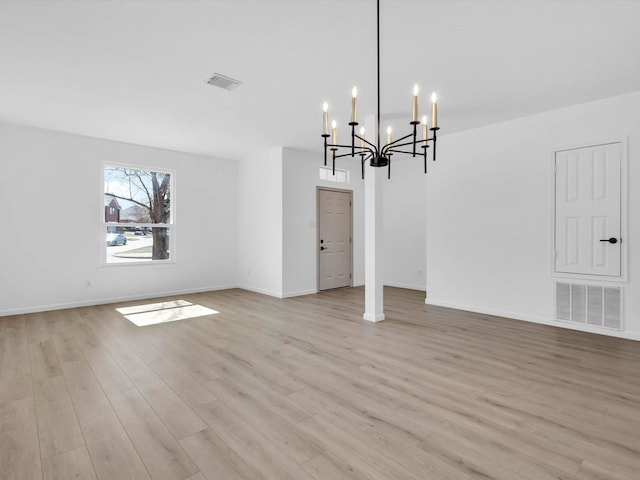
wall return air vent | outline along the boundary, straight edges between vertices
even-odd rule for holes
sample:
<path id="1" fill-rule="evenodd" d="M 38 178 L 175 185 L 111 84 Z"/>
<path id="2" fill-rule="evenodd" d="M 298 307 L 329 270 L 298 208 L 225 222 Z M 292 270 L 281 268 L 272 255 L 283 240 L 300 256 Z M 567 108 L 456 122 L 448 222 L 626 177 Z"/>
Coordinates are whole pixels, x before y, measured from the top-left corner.
<path id="1" fill-rule="evenodd" d="M 234 90 L 238 86 L 242 84 L 242 82 L 220 74 L 214 73 L 212 77 L 210 77 L 207 81 L 208 84 L 222 88 L 229 91 Z"/>
<path id="2" fill-rule="evenodd" d="M 556 282 L 556 319 L 559 320 L 616 330 L 622 330 L 622 310 L 621 306 L 622 294 L 620 287 L 615 287 L 588 285 L 574 283 Z"/>

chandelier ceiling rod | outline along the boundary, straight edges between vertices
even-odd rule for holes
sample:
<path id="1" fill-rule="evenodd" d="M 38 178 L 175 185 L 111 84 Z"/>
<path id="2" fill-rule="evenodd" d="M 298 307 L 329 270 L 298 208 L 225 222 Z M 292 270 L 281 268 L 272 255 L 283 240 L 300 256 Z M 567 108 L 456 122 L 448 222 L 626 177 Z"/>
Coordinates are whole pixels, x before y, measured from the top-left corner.
<path id="1" fill-rule="evenodd" d="M 377 99 L 376 144 L 365 139 L 364 128 L 360 128 L 360 135 L 355 133 L 355 127 L 360 124 L 357 121 L 357 88 L 353 86 L 352 97 L 351 120 L 348 124 L 351 128 L 351 145 L 345 145 L 337 144 L 337 127 L 335 119 L 332 123 L 332 135 L 329 134 L 328 121 L 328 104 L 324 101 L 323 108 L 323 131 L 322 135 L 324 143 L 324 165 L 327 166 L 327 150 L 330 149 L 332 153 L 333 175 L 335 175 L 335 162 L 337 158 L 350 156 L 355 158 L 356 152 L 361 158 L 362 179 L 364 179 L 364 164 L 369 159 L 371 167 L 388 167 L 388 178 L 390 178 L 391 166 L 391 157 L 395 154 L 406 154 L 416 158 L 418 145 L 423 150 L 424 166 L 424 172 L 427 173 L 427 150 L 429 146 L 429 142 L 433 142 L 433 161 L 436 161 L 436 146 L 438 126 L 437 113 L 437 98 L 434 91 L 431 96 L 432 106 L 432 127 L 428 128 L 426 114 L 422 118 L 422 127 L 423 133 L 421 141 L 417 139 L 417 126 L 421 123 L 418 119 L 418 85 L 414 84 L 412 120 L 409 122 L 412 128 L 412 132 L 393 141 L 390 126 L 387 130 L 387 144 L 381 147 L 380 70 L 380 0 L 377 0 L 377 20 Z M 410 146 L 412 151 L 406 151 L 399 148 Z M 356 138 L 360 140 L 360 145 L 356 149 L 355 142 Z M 347 153 L 336 154 L 339 151 L 343 151 L 347 148 Z M 428 136 L 428 131 L 432 131 L 432 138 Z M 328 142 L 328 137 L 332 137 L 331 145 Z"/>
<path id="2" fill-rule="evenodd" d="M 380 102 L 380 0 L 377 0 L 377 148 L 380 152 L 380 137 L 381 125 Z"/>

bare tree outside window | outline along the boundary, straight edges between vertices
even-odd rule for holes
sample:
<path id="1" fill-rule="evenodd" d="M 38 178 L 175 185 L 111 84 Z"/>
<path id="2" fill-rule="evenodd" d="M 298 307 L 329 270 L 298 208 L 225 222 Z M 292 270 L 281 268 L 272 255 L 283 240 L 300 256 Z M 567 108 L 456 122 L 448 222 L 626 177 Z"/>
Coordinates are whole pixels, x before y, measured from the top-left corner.
<path id="1" fill-rule="evenodd" d="M 116 206 L 120 209 L 117 216 L 119 220 L 114 222 L 112 212 L 107 219 L 107 208 L 105 208 L 105 222 L 108 226 L 107 230 L 127 235 L 131 249 L 118 249 L 117 257 L 141 260 L 168 260 L 170 253 L 170 244 L 169 227 L 172 223 L 171 200 L 172 177 L 170 173 L 115 166 L 104 166 L 104 183 L 105 203 L 110 209 Z M 147 240 L 139 243 L 145 245 L 136 249 L 133 240 Z M 150 232 L 152 241 L 149 245 L 147 236 Z M 111 243 L 107 237 L 107 247 Z M 120 242 L 110 245 L 119 246 Z"/>

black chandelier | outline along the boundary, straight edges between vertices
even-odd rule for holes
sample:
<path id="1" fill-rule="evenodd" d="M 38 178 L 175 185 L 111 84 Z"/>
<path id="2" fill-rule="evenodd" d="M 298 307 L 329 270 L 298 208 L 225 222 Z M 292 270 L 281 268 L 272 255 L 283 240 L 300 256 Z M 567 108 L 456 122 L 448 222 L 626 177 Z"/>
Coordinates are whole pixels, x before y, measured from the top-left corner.
<path id="1" fill-rule="evenodd" d="M 388 167 L 388 179 L 391 174 L 391 157 L 395 154 L 406 154 L 417 157 L 417 146 L 424 151 L 420 154 L 424 159 L 424 173 L 427 174 L 427 151 L 431 141 L 433 145 L 433 151 L 432 160 L 436 161 L 436 146 L 438 126 L 437 109 L 437 97 L 434 91 L 431 96 L 432 106 L 431 127 L 429 128 L 427 122 L 427 116 L 423 115 L 421 123 L 418 119 L 418 97 L 419 89 L 418 84 L 414 85 L 413 95 L 412 118 L 410 122 L 412 132 L 396 140 L 392 139 L 391 127 L 387 127 L 387 143 L 381 147 L 380 120 L 380 0 L 377 0 L 377 105 L 376 132 L 377 140 L 376 144 L 369 142 L 365 137 L 364 127 L 361 127 L 359 136 L 355 130 L 358 125 L 357 118 L 357 88 L 353 86 L 352 95 L 351 120 L 349 124 L 351 128 L 351 145 L 342 145 L 337 143 L 337 134 L 336 121 L 332 121 L 332 135 L 329 134 L 328 113 L 328 104 L 324 101 L 323 108 L 323 132 L 322 136 L 324 140 L 324 165 L 327 166 L 327 149 L 332 151 L 332 171 L 335 176 L 335 162 L 337 158 L 359 155 L 361 159 L 362 179 L 364 179 L 364 166 L 366 161 L 370 159 L 370 167 Z M 417 139 L 417 128 L 422 122 L 422 139 Z M 356 138 L 360 144 L 356 148 Z M 347 153 L 337 153 L 346 149 Z M 429 139 L 429 131 L 433 133 Z M 402 150 L 408 147 L 410 151 Z M 331 136 L 331 143 L 327 142 Z"/>

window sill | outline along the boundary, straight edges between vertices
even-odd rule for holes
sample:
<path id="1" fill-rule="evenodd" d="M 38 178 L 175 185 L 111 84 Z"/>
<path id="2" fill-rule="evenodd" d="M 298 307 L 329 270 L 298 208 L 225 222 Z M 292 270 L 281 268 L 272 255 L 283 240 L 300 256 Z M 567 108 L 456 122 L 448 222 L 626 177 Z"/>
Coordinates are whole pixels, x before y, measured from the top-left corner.
<path id="1" fill-rule="evenodd" d="M 97 269 L 106 269 L 126 267 L 149 267 L 156 268 L 161 267 L 174 268 L 178 263 L 174 260 L 157 260 L 153 261 L 128 262 L 108 263 L 102 263 Z"/>

